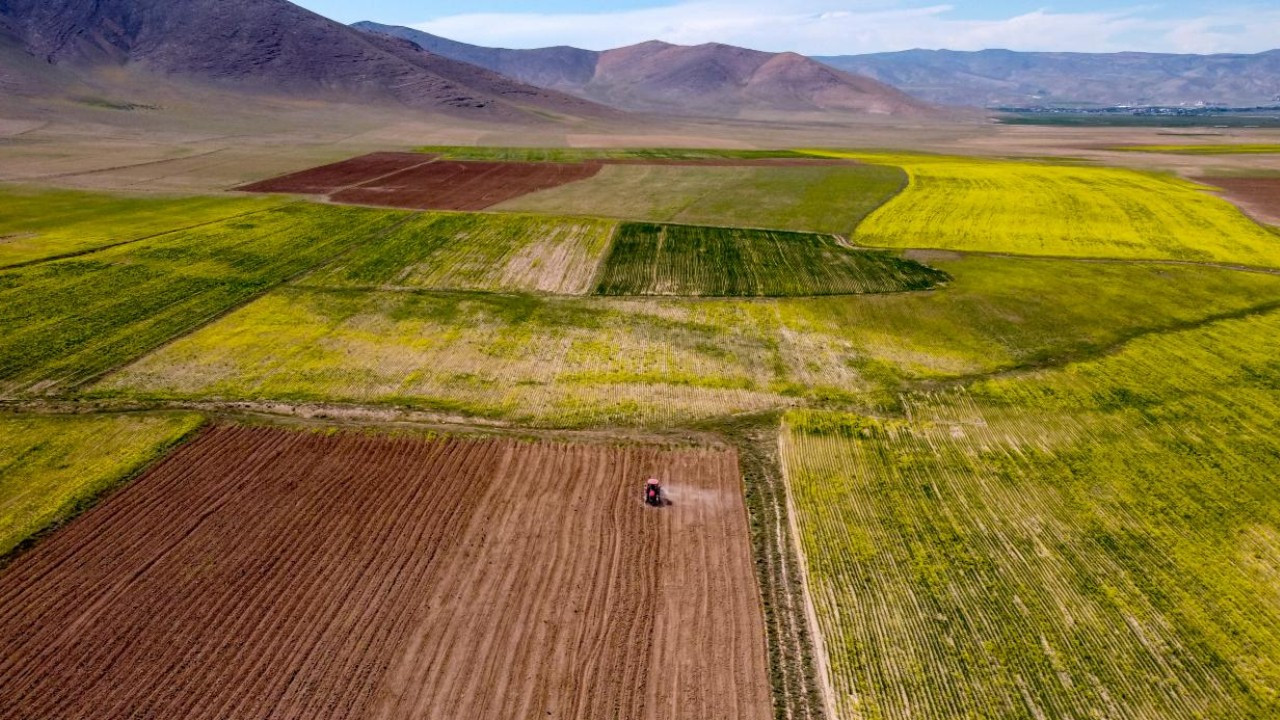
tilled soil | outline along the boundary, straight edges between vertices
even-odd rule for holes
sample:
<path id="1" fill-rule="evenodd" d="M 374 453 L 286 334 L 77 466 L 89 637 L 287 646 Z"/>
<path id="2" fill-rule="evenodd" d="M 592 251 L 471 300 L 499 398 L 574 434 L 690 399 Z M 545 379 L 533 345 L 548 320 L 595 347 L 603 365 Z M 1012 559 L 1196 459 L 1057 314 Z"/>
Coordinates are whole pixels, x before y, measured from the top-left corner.
<path id="1" fill-rule="evenodd" d="M 427 210 L 481 210 L 532 192 L 551 188 L 592 177 L 601 170 L 600 163 L 481 162 L 441 161 L 415 167 L 389 176 L 335 193 L 330 197 L 334 202 Z"/>
<path id="2" fill-rule="evenodd" d="M 1232 201 L 1257 220 L 1280 225 L 1280 177 L 1213 177 L 1201 180 L 1207 184 L 1223 188 L 1227 199 Z"/>
<path id="3" fill-rule="evenodd" d="M 116 495 L 14 562 L 0 577 L 0 718 L 768 718 L 771 714 L 761 606 L 753 570 L 736 453 L 717 450 L 664 450 L 655 448 L 340 434 L 226 426 L 210 429 Z M 639 499 L 642 479 L 653 473 L 666 478 L 674 505 L 648 509 Z"/>
<path id="4" fill-rule="evenodd" d="M 327 194 L 336 192 L 344 188 L 431 162 L 436 156 L 414 153 L 381 152 L 358 157 L 332 164 L 306 170 L 240 187 L 242 191 L 264 193 Z"/>
<path id="5" fill-rule="evenodd" d="M 858 164 L 852 160 L 816 158 L 712 158 L 687 160 L 663 158 L 616 158 L 573 163 L 523 162 L 435 161 L 436 156 L 416 153 L 382 152 L 367 155 L 239 187 L 247 192 L 327 195 L 333 202 L 412 209 L 468 211 L 481 210 L 527 194 L 594 177 L 607 164 L 688 166 L 693 167 L 801 167 Z"/>

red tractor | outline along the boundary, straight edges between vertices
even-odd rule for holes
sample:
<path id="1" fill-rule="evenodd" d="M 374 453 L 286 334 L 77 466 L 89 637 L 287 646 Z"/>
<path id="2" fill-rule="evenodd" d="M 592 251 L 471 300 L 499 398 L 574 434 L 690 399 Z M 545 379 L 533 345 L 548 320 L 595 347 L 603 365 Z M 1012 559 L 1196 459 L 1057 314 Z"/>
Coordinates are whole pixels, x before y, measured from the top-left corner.
<path id="1" fill-rule="evenodd" d="M 644 496 L 644 500 L 647 505 L 654 507 L 661 507 L 665 506 L 667 501 L 665 491 L 660 481 L 656 478 L 651 478 L 646 481 Z"/>

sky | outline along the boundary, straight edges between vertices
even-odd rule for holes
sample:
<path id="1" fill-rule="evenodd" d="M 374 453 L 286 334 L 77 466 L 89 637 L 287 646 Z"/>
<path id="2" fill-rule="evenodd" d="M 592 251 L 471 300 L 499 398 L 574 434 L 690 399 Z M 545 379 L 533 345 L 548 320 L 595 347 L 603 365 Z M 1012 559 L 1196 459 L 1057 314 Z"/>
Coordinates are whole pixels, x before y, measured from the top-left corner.
<path id="1" fill-rule="evenodd" d="M 1258 52 L 1280 47 L 1280 3 L 1275 0 L 1172 0 L 1168 2 L 989 0 L 718 0 L 616 0 L 608 3 L 577 0 L 472 0 L 462 3 L 433 0 L 293 0 L 312 10 L 344 23 L 365 20 L 408 26 L 463 42 L 496 47 L 525 48 L 565 45 L 600 50 L 656 39 L 681 44 L 720 42 L 769 51 L 795 51 L 810 55 L 840 55 L 922 48 L 964 50 L 999 48 L 1018 50 L 1099 52 L 1134 51 L 1191 53 Z"/>

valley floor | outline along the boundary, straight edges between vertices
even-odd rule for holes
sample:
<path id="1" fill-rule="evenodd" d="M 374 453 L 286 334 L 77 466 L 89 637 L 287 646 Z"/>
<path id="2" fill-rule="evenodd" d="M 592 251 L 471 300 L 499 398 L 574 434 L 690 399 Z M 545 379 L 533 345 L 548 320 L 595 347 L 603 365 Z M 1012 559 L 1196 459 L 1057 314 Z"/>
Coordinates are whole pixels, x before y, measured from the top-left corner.
<path id="1" fill-rule="evenodd" d="M 0 594 L 31 599 L 0 617 L 1 656 L 20 664 L 0 685 L 29 715 L 143 707 L 217 718 L 238 708 L 208 702 L 211 685 L 240 687 L 241 710 L 264 716 L 357 697 L 348 716 L 407 717 L 467 706 L 466 716 L 903 718 L 1266 717 L 1280 708 L 1280 596 L 1275 593 L 1280 365 L 1280 232 L 1254 221 L 1195 179 L 1280 172 L 1266 154 L 1142 154 L 1114 148 L 1160 140 L 1152 131 L 868 129 L 864 145 L 923 148 L 947 154 L 839 151 L 861 165 L 724 167 L 626 164 L 477 213 L 423 213 L 317 203 L 294 196 L 207 193 L 374 151 L 483 143 L 483 131 L 388 127 L 271 148 L 268 136 L 74 137 L 66 126 L 11 122 L 0 151 L 0 355 Z M 277 674 L 240 674 L 241 653 L 268 659 L 286 646 L 266 625 L 291 638 Z M 669 481 L 672 507 L 641 507 L 638 483 L 651 474 Z M 823 128 L 800 128 L 795 146 L 846 147 Z M 663 128 L 684 146 L 715 136 L 712 126 Z M 605 134 L 586 131 L 539 144 L 601 146 Z M 292 597 L 289 578 L 349 592 Z M 197 655 L 172 656 L 172 636 L 188 637 Z M 168 690 L 142 678 L 146 667 L 167 671 Z M 747 145 L 758 129 L 746 124 L 727 133 Z"/>

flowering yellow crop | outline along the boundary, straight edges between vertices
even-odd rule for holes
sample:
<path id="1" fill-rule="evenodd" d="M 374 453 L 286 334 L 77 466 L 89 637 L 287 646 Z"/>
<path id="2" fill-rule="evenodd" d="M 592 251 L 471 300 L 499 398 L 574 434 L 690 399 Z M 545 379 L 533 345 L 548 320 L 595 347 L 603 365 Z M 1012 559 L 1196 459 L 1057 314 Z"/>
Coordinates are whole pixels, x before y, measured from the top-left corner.
<path id="1" fill-rule="evenodd" d="M 875 163 L 901 166 L 911 177 L 907 189 L 867 218 L 857 229 L 854 240 L 867 246 L 931 248 L 1048 256 L 1178 260 L 1280 266 L 1280 235 L 1250 220 L 1229 203 L 1211 194 L 1208 187 L 1175 177 L 1117 168 L 957 157 L 860 153 L 821 153 L 825 155 L 854 157 Z"/>

